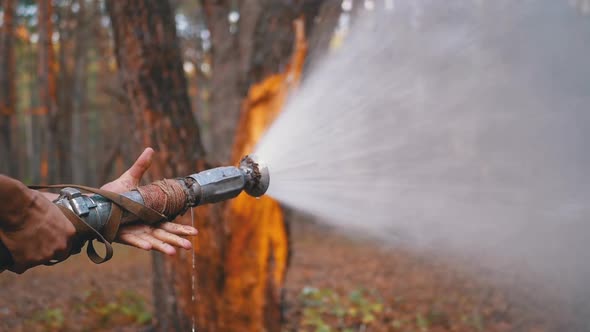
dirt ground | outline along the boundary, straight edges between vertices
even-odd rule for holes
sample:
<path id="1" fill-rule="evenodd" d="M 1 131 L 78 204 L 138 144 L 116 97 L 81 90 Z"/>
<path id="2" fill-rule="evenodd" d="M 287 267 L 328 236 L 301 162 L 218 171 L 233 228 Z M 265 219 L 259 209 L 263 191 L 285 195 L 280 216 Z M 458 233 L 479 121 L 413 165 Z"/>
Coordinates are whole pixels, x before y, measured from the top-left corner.
<path id="1" fill-rule="evenodd" d="M 308 223 L 299 223 L 292 226 L 294 252 L 287 281 L 285 313 L 286 320 L 285 331 L 433 331 L 546 331 L 550 329 L 543 312 L 508 299 L 508 292 L 493 287 L 451 266 L 399 250 L 384 249 L 368 241 L 356 241 L 335 232 L 329 228 Z M 0 273 L 0 331 L 149 331 L 151 319 L 151 270 L 149 253 L 118 246 L 113 261 L 99 266 L 93 264 L 80 254 L 57 266 L 36 268 L 20 276 L 10 273 Z"/>

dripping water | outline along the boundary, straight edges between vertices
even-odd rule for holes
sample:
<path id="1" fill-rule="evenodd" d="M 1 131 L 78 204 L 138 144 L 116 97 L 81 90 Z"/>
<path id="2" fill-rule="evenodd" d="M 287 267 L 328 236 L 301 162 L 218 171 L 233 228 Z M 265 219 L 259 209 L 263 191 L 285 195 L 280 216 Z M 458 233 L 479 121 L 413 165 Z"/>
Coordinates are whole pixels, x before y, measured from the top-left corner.
<path id="1" fill-rule="evenodd" d="M 192 327 L 190 331 L 195 332 L 196 328 L 196 322 L 194 310 L 196 306 L 196 262 L 195 243 L 195 239 L 194 235 L 191 239 L 192 244 L 191 253 L 192 268 L 191 269 L 191 302 L 193 310 L 191 310 L 191 325 Z M 195 229 L 195 221 L 194 214 L 192 206 L 190 209 L 191 213 L 191 226 Z"/>

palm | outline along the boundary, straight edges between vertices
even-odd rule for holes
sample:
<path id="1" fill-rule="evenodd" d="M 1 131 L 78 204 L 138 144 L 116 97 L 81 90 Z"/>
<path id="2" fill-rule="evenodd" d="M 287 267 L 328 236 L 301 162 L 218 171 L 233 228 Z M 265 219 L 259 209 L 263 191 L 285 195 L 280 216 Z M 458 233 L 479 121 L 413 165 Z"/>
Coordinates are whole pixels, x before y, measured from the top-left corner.
<path id="1" fill-rule="evenodd" d="M 192 227 L 169 222 L 165 222 L 155 226 L 151 226 L 143 224 L 122 225 L 114 241 L 146 250 L 157 250 L 169 255 L 173 255 L 176 251 L 174 247 L 189 249 L 191 248 L 191 242 L 179 236 L 197 235 L 197 230 Z M 101 189 L 118 193 L 122 193 L 133 189 L 137 187 L 143 175 L 150 166 L 154 151 L 150 148 L 146 148 L 130 169 L 117 179 L 102 186 Z"/>
<path id="2" fill-rule="evenodd" d="M 135 183 L 129 180 L 119 178 L 102 186 L 101 189 L 102 189 L 118 193 L 122 193 L 133 189 L 137 186 L 139 182 Z"/>

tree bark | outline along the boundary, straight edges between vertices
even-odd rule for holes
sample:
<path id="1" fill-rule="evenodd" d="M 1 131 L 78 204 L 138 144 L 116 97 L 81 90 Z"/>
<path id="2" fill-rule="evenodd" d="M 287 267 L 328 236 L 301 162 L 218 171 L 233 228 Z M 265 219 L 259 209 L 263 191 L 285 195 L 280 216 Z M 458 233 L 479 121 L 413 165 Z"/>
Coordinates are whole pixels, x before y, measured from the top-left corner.
<path id="1" fill-rule="evenodd" d="M 16 151 L 13 146 L 12 131 L 16 105 L 15 94 L 15 80 L 14 31 L 14 19 L 16 4 L 16 0 L 6 0 L 2 3 L 4 13 L 3 20 L 3 24 L 0 28 L 0 160 L 0 173 L 6 173 L 15 176 L 18 169 Z"/>
<path id="2" fill-rule="evenodd" d="M 228 17 L 231 10 L 231 1 L 203 1 L 207 25 L 211 35 L 212 48 L 211 52 L 212 60 L 212 76 L 210 80 L 209 120 L 209 132 L 207 137 L 209 141 L 208 158 L 216 163 L 226 163 L 230 160 L 232 140 L 238 118 L 241 98 L 240 85 L 241 78 L 240 63 L 240 55 L 239 34 L 230 32 Z"/>
<path id="3" fill-rule="evenodd" d="M 38 0 L 39 41 L 38 76 L 40 106 L 37 113 L 38 121 L 38 125 L 37 132 L 41 135 L 40 148 L 41 161 L 40 166 L 41 183 L 47 183 L 56 179 L 56 168 L 58 161 L 53 154 L 55 151 L 55 136 L 57 132 L 57 80 L 57 66 L 53 44 L 53 27 L 52 18 L 53 8 L 51 0 Z"/>
<path id="4" fill-rule="evenodd" d="M 156 168 L 163 173 L 158 175 L 170 177 L 194 171 L 195 162 L 203 157 L 204 153 L 200 140 L 199 129 L 191 110 L 190 101 L 187 92 L 187 85 L 183 70 L 178 38 L 176 34 L 174 17 L 169 2 L 152 0 L 134 1 L 106 1 L 112 25 L 115 43 L 115 52 L 119 68 L 121 81 L 129 99 L 135 123 L 133 127 L 135 141 L 144 146 L 151 145 L 158 149 L 159 162 Z"/>
<path id="5" fill-rule="evenodd" d="M 95 24 L 96 18 L 91 18 L 98 14 L 98 9 L 92 7 L 87 9 L 86 1 L 77 1 L 79 5 L 79 10 L 77 14 L 76 33 L 74 51 L 74 62 L 72 70 L 72 94 L 71 98 L 72 107 L 71 140 L 64 143 L 68 145 L 70 156 L 70 162 L 71 176 L 73 183 L 80 183 L 85 180 L 83 175 L 86 171 L 89 158 L 88 148 L 89 136 L 87 121 L 87 113 L 86 106 L 87 102 L 88 78 L 88 47 L 92 42 L 93 38 L 92 33 L 95 29 Z M 95 2 L 94 7 L 98 7 L 98 3 Z"/>
<path id="6" fill-rule="evenodd" d="M 200 233 L 193 241 L 194 251 L 190 253 L 180 252 L 175 259 L 154 255 L 154 295 L 156 326 L 158 331 L 186 331 L 194 327 L 198 331 L 279 331 L 281 323 L 281 294 L 289 256 L 287 228 L 279 205 L 268 197 L 254 201 L 243 195 L 233 201 L 195 209 L 194 223 Z M 232 159 L 233 164 L 244 154 L 252 152 L 255 143 L 279 112 L 289 92 L 296 84 L 304 62 L 306 50 L 303 20 L 298 20 L 298 28 L 294 29 L 293 21 L 298 18 L 301 8 L 299 1 L 245 0 L 239 7 L 250 14 L 241 16 L 237 40 L 229 31 L 228 15 L 231 1 L 204 1 L 214 51 L 212 87 L 215 95 L 210 105 L 217 122 L 233 121 L 232 127 L 224 127 L 219 136 L 237 137 L 233 148 L 227 146 L 226 157 L 214 154 L 214 160 Z M 154 145 L 160 157 L 151 174 L 158 178 L 184 175 L 197 171 L 198 166 L 206 164 L 197 125 L 190 107 L 172 11 L 168 1 L 152 0 L 134 1 L 106 0 L 112 23 L 116 54 L 122 80 L 135 118 L 134 131 L 138 145 Z M 176 219 L 182 223 L 191 223 L 190 217 Z M 234 129 L 240 116 L 237 135 Z"/>
<path id="7" fill-rule="evenodd" d="M 56 170 L 57 181 L 61 183 L 73 183 L 72 161 L 73 157 L 71 142 L 76 142 L 80 138 L 72 136 L 74 111 L 75 89 L 80 85 L 75 74 L 79 63 L 84 61 L 85 55 L 81 46 L 84 41 L 82 37 L 86 28 L 83 23 L 85 19 L 85 6 L 84 2 L 71 1 L 56 8 L 57 22 L 56 26 L 59 33 L 59 45 L 57 57 L 59 68 L 57 79 L 58 91 L 57 106 L 59 110 L 56 119 L 55 149 L 54 155 L 59 164 Z M 79 9 L 75 14 L 72 9 L 74 4 L 77 4 Z"/>
<path id="8" fill-rule="evenodd" d="M 204 159 L 204 150 L 201 143 L 199 128 L 192 112 L 187 87 L 173 13 L 169 2 L 160 0 L 107 0 L 106 5 L 111 21 L 115 45 L 115 53 L 119 69 L 120 80 L 128 98 L 134 121 L 128 125 L 131 138 L 123 135 L 122 139 L 133 141 L 133 153 L 138 153 L 141 146 L 153 146 L 158 153 L 149 173 L 155 178 L 172 177 L 186 175 L 196 172 L 200 161 Z M 190 256 L 180 255 L 177 261 L 165 260 L 162 256 L 154 254 L 154 295 L 156 326 L 161 331 L 186 331 L 190 329 L 191 319 L 188 312 L 180 310 L 181 306 L 187 311 L 186 298 L 191 299 L 190 276 Z M 201 227 L 199 241 L 204 243 L 199 247 L 214 245 L 215 241 L 210 239 L 220 227 L 218 223 L 211 221 L 211 230 Z M 178 217 L 177 222 L 190 223 L 190 219 Z M 210 219 L 203 217 L 200 221 L 207 224 Z"/>
<path id="9" fill-rule="evenodd" d="M 289 254 L 288 229 L 278 204 L 269 198 L 255 200 L 243 195 L 234 200 L 208 208 L 195 209 L 200 232 L 196 251 L 196 297 L 194 305 L 188 297 L 191 291 L 188 284 L 177 287 L 182 311 L 195 318 L 197 331 L 280 331 L 282 295 Z M 235 137 L 231 160 L 235 164 L 245 153 L 251 153 L 256 142 L 279 112 L 289 92 L 297 82 L 304 62 L 306 47 L 302 20 L 299 21 L 299 41 L 294 49 L 295 31 L 292 23 L 299 15 L 301 7 L 294 2 L 274 1 L 245 1 L 240 4 L 241 15 L 237 42 L 228 38 L 229 25 L 227 18 L 230 8 L 230 1 L 204 1 L 213 46 L 213 74 L 211 89 L 225 99 L 239 100 L 238 109 L 231 109 L 227 101 L 217 106 L 218 99 L 212 98 L 210 106 L 214 115 L 223 108 L 224 115 L 219 115 L 218 121 L 234 121 L 227 114 L 241 112 L 236 131 L 232 132 L 226 127 L 227 134 Z M 175 274 L 189 278 L 186 268 L 190 261 L 174 265 Z M 228 65 L 234 72 L 227 78 Z M 224 218 L 215 220 L 220 214 Z M 222 48 L 219 43 L 226 43 Z M 220 65 L 229 61 L 233 63 Z M 316 14 L 305 12 L 312 16 Z M 208 219 L 208 223 L 201 222 Z"/>
<path id="10" fill-rule="evenodd" d="M 224 303 L 226 322 L 223 331 L 280 331 L 282 320 L 283 288 L 290 255 L 288 226 L 285 221 L 282 210 L 277 202 L 266 196 L 257 200 L 246 195 L 242 195 L 228 203 L 226 218 L 230 221 L 231 235 L 226 256 L 226 285 Z M 252 153 L 257 142 L 279 114 L 289 94 L 298 84 L 307 53 L 307 45 L 305 37 L 305 25 L 303 19 L 297 19 L 292 23 L 296 28 L 294 34 L 295 38 L 291 56 L 286 57 L 290 60 L 280 72 L 266 74 L 262 79 L 251 86 L 242 105 L 242 111 L 236 134 L 232 159 L 236 162 L 244 155 Z"/>
<path id="11" fill-rule="evenodd" d="M 291 54 L 293 43 L 293 31 L 290 23 L 301 13 L 310 13 L 309 26 L 313 26 L 313 19 L 323 1 L 307 0 L 303 1 L 275 0 L 245 0 L 241 1 L 223 0 L 201 0 L 205 11 L 207 25 L 211 35 L 212 49 L 212 76 L 210 82 L 211 96 L 209 104 L 210 114 L 210 148 L 208 158 L 224 164 L 231 160 L 233 139 L 238 122 L 242 102 L 251 86 L 267 76 L 284 70 Z M 233 10 L 240 14 L 237 31 L 231 31 L 228 18 Z"/>

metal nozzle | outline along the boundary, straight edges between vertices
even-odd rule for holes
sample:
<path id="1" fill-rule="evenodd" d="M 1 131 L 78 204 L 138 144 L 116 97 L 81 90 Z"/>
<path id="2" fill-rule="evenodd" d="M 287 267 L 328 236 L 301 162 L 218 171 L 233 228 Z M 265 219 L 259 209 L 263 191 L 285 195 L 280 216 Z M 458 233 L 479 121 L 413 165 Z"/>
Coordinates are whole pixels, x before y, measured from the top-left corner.
<path id="1" fill-rule="evenodd" d="M 259 197 L 265 194 L 270 184 L 270 178 L 268 168 L 265 164 L 261 163 L 256 155 L 247 155 L 241 160 L 239 168 L 241 169 L 246 177 L 246 184 L 244 188 L 244 191 L 251 196 L 255 197 Z"/>
<path id="2" fill-rule="evenodd" d="M 191 175 L 184 180 L 188 189 L 188 198 L 189 206 L 194 206 L 224 201 L 235 197 L 244 191 L 249 195 L 255 197 L 260 197 L 267 191 L 270 181 L 268 168 L 264 165 L 260 164 L 255 156 L 247 155 L 241 161 L 238 167 L 231 166 L 215 168 Z"/>

